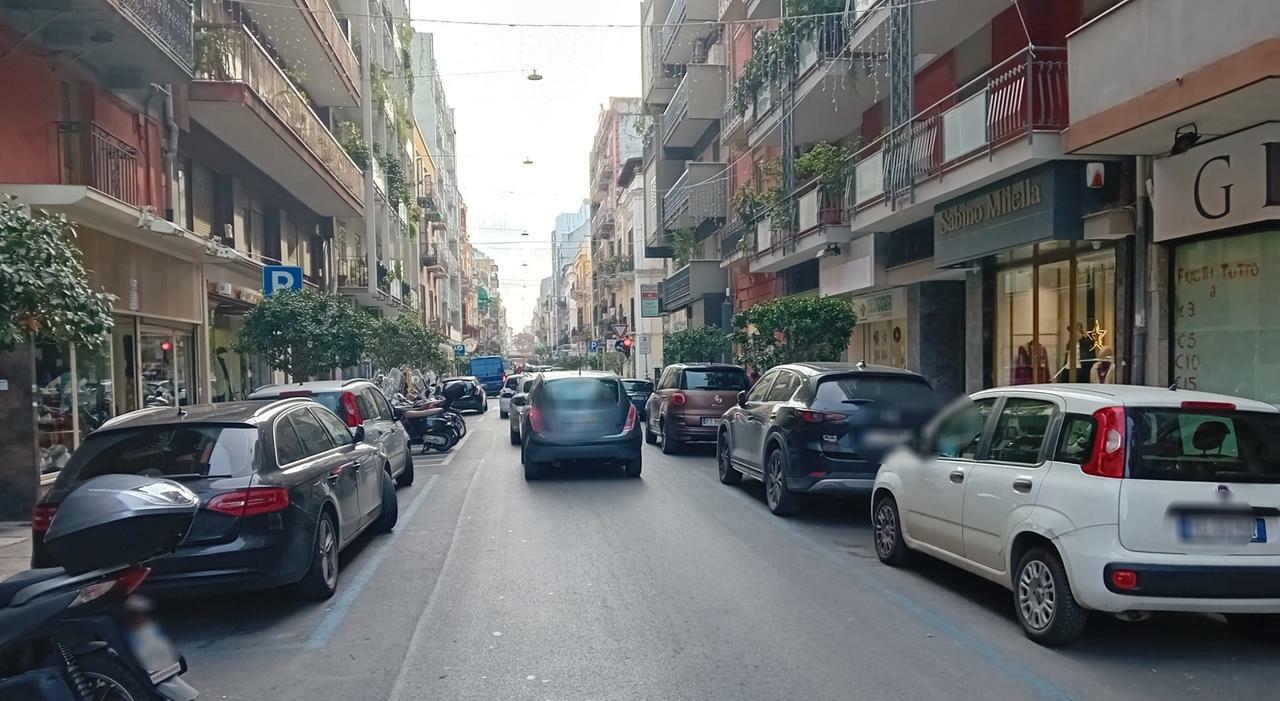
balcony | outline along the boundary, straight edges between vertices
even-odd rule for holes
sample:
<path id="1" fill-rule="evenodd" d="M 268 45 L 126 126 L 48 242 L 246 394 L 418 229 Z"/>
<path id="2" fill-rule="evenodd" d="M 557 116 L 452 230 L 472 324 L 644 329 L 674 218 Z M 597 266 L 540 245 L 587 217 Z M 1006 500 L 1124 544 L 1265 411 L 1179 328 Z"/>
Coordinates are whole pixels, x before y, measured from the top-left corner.
<path id="1" fill-rule="evenodd" d="M 197 79 L 189 88 L 191 117 L 233 149 L 242 155 L 320 216 L 358 217 L 363 215 L 363 173 L 347 155 L 322 120 L 258 41 L 241 25 L 201 25 L 201 54 L 197 63 Z"/>
<path id="2" fill-rule="evenodd" d="M 959 194 L 966 190 L 1062 156 L 1060 132 L 1068 125 L 1066 50 L 1059 48 L 1032 47 L 1016 54 L 915 116 L 910 122 L 880 137 L 854 154 L 854 172 L 851 181 L 853 229 L 859 231 L 897 228 L 923 215 L 937 202 Z M 913 189 L 911 198 L 886 196 L 896 182 L 899 195 Z"/>
<path id="3" fill-rule="evenodd" d="M 613 180 L 615 172 L 613 167 L 607 158 L 600 160 L 593 174 L 593 194 L 603 194 L 607 193 Z"/>
<path id="4" fill-rule="evenodd" d="M 194 58 L 193 29 L 194 15 L 191 0 L 9 0 L 3 4 L 5 19 L 19 35 L 28 34 L 47 49 L 68 54 L 94 67 L 104 83 L 116 89 L 145 89 L 150 83 L 185 82 L 192 78 Z"/>
<path id="5" fill-rule="evenodd" d="M 320 105 L 328 107 L 357 107 L 360 103 L 360 71 L 357 58 L 332 9 L 326 0 L 284 0 L 274 3 L 255 3 L 248 6 L 249 11 L 287 64 L 306 68 L 300 82 L 308 95 Z"/>
<path id="6" fill-rule="evenodd" d="M 800 188 L 794 198 L 795 226 L 794 234 L 783 221 L 782 226 L 770 227 L 768 243 L 752 257 L 750 266 L 751 272 L 776 272 L 813 258 L 828 245 L 846 243 L 852 238 L 851 230 L 846 219 L 846 207 L 843 192 L 831 192 L 815 181 Z"/>
<path id="7" fill-rule="evenodd" d="M 61 184 L 87 186 L 124 203 L 141 208 L 145 205 L 139 177 L 139 151 L 93 122 L 58 122 L 57 127 L 59 138 L 59 159 L 62 169 Z"/>
<path id="8" fill-rule="evenodd" d="M 726 22 L 739 21 L 745 19 L 746 15 L 746 11 L 745 0 L 719 0 L 718 16 L 721 22 Z"/>
<path id="9" fill-rule="evenodd" d="M 747 19 L 755 20 L 777 18 L 781 17 L 781 8 L 783 0 L 739 0 L 745 4 L 745 14 Z"/>
<path id="10" fill-rule="evenodd" d="M 606 240 L 612 237 L 615 230 L 615 214 L 613 210 L 601 207 L 591 219 L 591 235 L 594 240 Z"/>
<path id="11" fill-rule="evenodd" d="M 420 264 L 424 271 L 430 274 L 436 274 L 444 272 L 445 269 L 441 262 L 440 257 L 436 254 L 425 254 L 421 256 Z"/>
<path id="12" fill-rule="evenodd" d="M 678 270 L 663 282 L 663 311 L 680 310 L 709 295 L 723 295 L 727 286 L 727 274 L 721 267 L 719 260 L 694 260 Z"/>
<path id="13" fill-rule="evenodd" d="M 668 64 L 685 64 L 692 63 L 698 48 L 697 43 L 709 33 L 718 20 L 719 10 L 719 0 L 675 0 L 660 32 L 660 39 L 662 62 Z"/>
<path id="14" fill-rule="evenodd" d="M 727 164 L 722 162 L 688 162 L 683 174 L 663 197 L 663 221 L 666 230 L 671 231 L 684 228 L 699 229 L 706 222 L 724 220 L 727 212 Z"/>
<path id="15" fill-rule="evenodd" d="M 1067 43 L 1070 69 L 1071 129 L 1066 133 L 1067 149 L 1075 153 L 1156 155 L 1168 152 L 1177 127 L 1194 122 L 1201 134 L 1229 134 L 1280 116 L 1280 14 L 1273 3 L 1251 0 L 1132 0 L 1122 2 L 1069 35 Z"/>
<path id="16" fill-rule="evenodd" d="M 725 66 L 709 64 L 692 64 L 687 67 L 687 72 L 662 116 L 662 136 L 664 146 L 668 148 L 692 148 L 702 137 L 722 116 L 726 90 Z"/>

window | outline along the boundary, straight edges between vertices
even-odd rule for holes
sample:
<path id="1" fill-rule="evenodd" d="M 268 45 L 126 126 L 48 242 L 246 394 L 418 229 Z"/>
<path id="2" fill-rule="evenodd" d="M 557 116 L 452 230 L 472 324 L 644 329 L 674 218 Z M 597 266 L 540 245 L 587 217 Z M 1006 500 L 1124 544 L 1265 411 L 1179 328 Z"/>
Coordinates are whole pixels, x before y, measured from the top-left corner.
<path id="1" fill-rule="evenodd" d="M 1084 465 L 1091 458 L 1096 423 L 1092 417 L 1076 414 L 1070 414 L 1064 420 L 1055 459 L 1059 461 L 1080 465 Z"/>
<path id="2" fill-rule="evenodd" d="M 661 380 L 660 387 L 662 389 L 674 389 L 676 385 L 676 379 L 680 371 L 676 368 L 667 368 L 664 372 Z"/>
<path id="3" fill-rule="evenodd" d="M 353 392 L 355 396 L 362 417 L 364 421 L 372 421 L 380 419 L 380 414 L 374 400 L 372 393 L 367 389 L 358 390 Z"/>
<path id="4" fill-rule="evenodd" d="M 1130 478 L 1168 481 L 1280 483 L 1280 414 L 1233 411 L 1204 411 L 1169 408 L 1165 409 L 1130 409 L 1127 413 L 1134 431 L 1129 471 Z"/>
<path id="5" fill-rule="evenodd" d="M 728 390 L 739 391 L 747 389 L 748 384 L 745 372 L 737 368 L 722 368 L 718 369 L 695 370 L 691 369 L 685 370 L 683 374 L 682 388 L 692 390 Z"/>
<path id="6" fill-rule="evenodd" d="M 1021 398 L 1008 398 L 1005 403 L 994 430 L 989 457 L 994 461 L 1032 465 L 1039 463 L 1041 450 L 1055 406 L 1052 402 Z"/>
<path id="7" fill-rule="evenodd" d="M 747 399 L 748 402 L 762 402 L 766 400 L 772 385 L 779 374 L 778 370 L 767 374 L 757 381 L 748 394 Z"/>
<path id="8" fill-rule="evenodd" d="M 306 457 L 307 453 L 300 438 L 287 417 L 282 417 L 277 421 L 275 431 L 275 446 L 277 463 L 282 466 L 296 461 Z"/>
<path id="9" fill-rule="evenodd" d="M 353 443 L 353 436 L 342 420 L 329 410 L 312 408 L 312 412 L 329 435 L 334 444 L 340 447 Z"/>
<path id="10" fill-rule="evenodd" d="M 971 460 L 975 458 L 981 443 L 984 429 L 995 402 L 994 398 L 986 398 L 974 401 L 966 401 L 962 407 L 955 410 L 940 422 L 933 444 L 933 450 L 939 457 Z"/>
<path id="11" fill-rule="evenodd" d="M 287 417 L 302 442 L 306 456 L 315 455 L 332 449 L 334 445 L 327 431 L 310 411 L 304 409 L 291 412 Z"/>
<path id="12" fill-rule="evenodd" d="M 504 386 L 504 388 L 513 390 L 514 391 L 520 383 L 520 376 L 513 376 L 508 378 Z"/>
<path id="13" fill-rule="evenodd" d="M 619 383 L 615 380 L 607 378 L 566 378 L 545 383 L 539 403 L 560 408 L 577 408 L 595 405 L 616 405 L 619 397 Z"/>
<path id="14" fill-rule="evenodd" d="M 790 400 L 795 393 L 800 384 L 800 378 L 793 373 L 782 370 L 769 393 L 767 401 L 774 402 L 785 402 Z"/>
<path id="15" fill-rule="evenodd" d="M 373 388 L 367 388 L 366 391 L 371 395 L 373 404 L 377 412 L 377 417 L 383 420 L 393 420 L 394 417 L 387 400 L 382 392 Z"/>
<path id="16" fill-rule="evenodd" d="M 898 376 L 872 375 L 852 375 L 832 378 L 824 378 L 818 386 L 812 408 L 828 410 L 844 410 L 850 405 L 864 405 L 882 401 L 893 407 L 935 407 L 938 403 L 937 397 L 931 386 L 922 379 L 907 375 Z"/>
<path id="17" fill-rule="evenodd" d="M 232 477 L 253 474 L 257 461 L 258 430 L 252 427 L 212 426 L 193 425 L 177 427 L 162 426 L 112 431 L 91 435 L 74 454 L 60 477 L 78 483 L 93 477 L 109 474 L 129 474 L 159 477 Z"/>

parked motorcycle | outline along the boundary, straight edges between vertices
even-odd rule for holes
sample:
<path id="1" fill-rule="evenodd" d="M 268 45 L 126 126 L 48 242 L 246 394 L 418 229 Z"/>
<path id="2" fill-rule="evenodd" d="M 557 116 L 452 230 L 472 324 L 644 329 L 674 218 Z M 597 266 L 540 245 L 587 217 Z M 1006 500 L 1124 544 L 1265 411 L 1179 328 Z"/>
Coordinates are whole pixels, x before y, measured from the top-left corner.
<path id="1" fill-rule="evenodd" d="M 181 679 L 187 665 L 147 616 L 145 606 L 129 598 L 148 576 L 147 560 L 174 551 L 187 536 L 200 499 L 186 487 L 168 480 L 132 475 L 106 475 L 89 480 L 65 497 L 49 525 L 44 542 L 62 567 L 28 570 L 0 582 L 0 699 L 29 699 L 33 701 L 132 701 L 150 699 L 193 701 L 199 694 Z"/>
<path id="2" fill-rule="evenodd" d="M 448 417 L 450 400 L 446 398 L 431 400 L 422 399 L 411 404 L 406 401 L 403 395 L 395 395 L 396 407 L 410 439 L 410 444 L 420 444 L 424 453 L 429 449 L 433 448 L 441 452 L 448 452 L 460 440 L 461 435 Z"/>

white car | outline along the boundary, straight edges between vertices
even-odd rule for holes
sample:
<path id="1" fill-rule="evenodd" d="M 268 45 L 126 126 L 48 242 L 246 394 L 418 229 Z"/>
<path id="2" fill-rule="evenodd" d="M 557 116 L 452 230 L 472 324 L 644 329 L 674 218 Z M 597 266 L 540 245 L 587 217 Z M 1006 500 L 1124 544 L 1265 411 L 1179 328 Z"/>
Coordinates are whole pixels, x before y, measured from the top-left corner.
<path id="1" fill-rule="evenodd" d="M 926 553 L 1007 587 L 1013 592 L 1016 614 L 1028 637 L 1045 645 L 1064 645 L 1081 634 L 1090 609 L 1137 621 L 1157 611 L 1222 612 L 1243 635 L 1269 637 L 1280 636 L 1280 560 L 1280 411 L 1265 403 L 1213 394 L 1138 386 L 1030 385 L 981 391 L 944 410 L 924 429 L 916 445 L 893 452 L 881 466 L 873 487 L 872 512 L 876 553 L 885 564 L 903 565 L 912 550 Z"/>
<path id="2" fill-rule="evenodd" d="M 525 375 L 517 374 L 507 376 L 502 389 L 499 393 L 499 398 L 500 418 L 505 419 L 509 417 L 511 406 L 511 398 L 517 393 L 522 380 Z"/>

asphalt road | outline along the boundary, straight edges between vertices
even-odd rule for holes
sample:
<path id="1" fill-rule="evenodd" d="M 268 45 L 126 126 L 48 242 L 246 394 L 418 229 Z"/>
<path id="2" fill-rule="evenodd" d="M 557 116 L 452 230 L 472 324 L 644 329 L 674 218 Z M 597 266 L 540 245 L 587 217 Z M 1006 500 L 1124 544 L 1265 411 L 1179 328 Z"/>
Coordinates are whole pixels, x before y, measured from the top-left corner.
<path id="1" fill-rule="evenodd" d="M 1066 650 L 1047 650 L 1025 640 L 1013 619 L 1007 591 L 932 561 L 893 571 L 875 560 L 864 501 L 817 502 L 800 517 L 783 520 L 768 514 L 758 482 L 730 488 L 718 484 L 711 452 L 669 457 L 646 445 L 643 478 L 627 480 L 620 471 L 579 467 L 527 484 L 495 407 L 486 417 L 467 417 L 472 431 L 451 455 L 419 458 L 416 485 L 400 491 L 401 522 L 392 534 L 366 539 L 345 554 L 339 594 L 324 604 L 298 604 L 283 594 L 265 593 L 163 604 L 162 621 L 191 664 L 187 679 L 209 699 L 395 700 L 458 699 L 1116 699 L 1274 699 L 1280 680 L 1275 649 L 1257 648 L 1232 637 L 1221 620 L 1205 616 L 1164 616 L 1139 624 L 1094 617 L 1084 639 Z"/>

